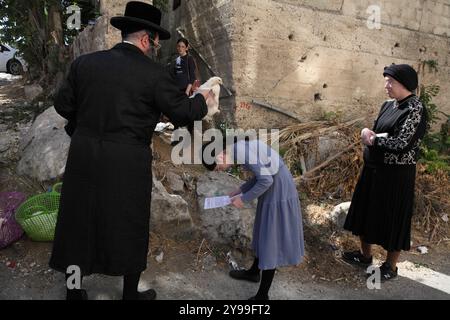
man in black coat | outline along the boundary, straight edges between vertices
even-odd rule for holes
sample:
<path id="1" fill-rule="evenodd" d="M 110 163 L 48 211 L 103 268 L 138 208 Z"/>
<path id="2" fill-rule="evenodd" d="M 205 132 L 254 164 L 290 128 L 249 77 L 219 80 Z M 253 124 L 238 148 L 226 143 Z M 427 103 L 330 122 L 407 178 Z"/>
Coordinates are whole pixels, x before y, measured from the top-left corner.
<path id="1" fill-rule="evenodd" d="M 82 56 L 73 62 L 67 79 L 59 91 L 55 100 L 55 109 L 60 115 L 69 120 L 66 130 L 71 137 L 71 143 L 65 171 L 58 218 L 50 265 L 53 269 L 66 273 L 66 279 L 72 278 L 67 267 L 76 266 L 84 276 L 96 273 L 114 276 L 124 276 L 123 300 L 155 299 L 156 291 L 137 292 L 140 273 L 146 269 L 149 238 L 150 207 L 152 184 L 150 144 L 155 127 L 162 113 L 176 125 L 183 126 L 196 120 L 201 120 L 207 113 L 206 101 L 210 94 L 204 92 L 191 99 L 178 90 L 175 81 L 167 71 L 148 57 L 159 48 L 159 40 L 170 39 L 170 33 L 160 27 L 161 13 L 156 7 L 140 2 L 131 2 L 127 4 L 125 16 L 111 18 L 111 24 L 122 31 L 123 42 L 108 50 Z M 67 299 L 87 299 L 86 291 L 67 287 Z"/>

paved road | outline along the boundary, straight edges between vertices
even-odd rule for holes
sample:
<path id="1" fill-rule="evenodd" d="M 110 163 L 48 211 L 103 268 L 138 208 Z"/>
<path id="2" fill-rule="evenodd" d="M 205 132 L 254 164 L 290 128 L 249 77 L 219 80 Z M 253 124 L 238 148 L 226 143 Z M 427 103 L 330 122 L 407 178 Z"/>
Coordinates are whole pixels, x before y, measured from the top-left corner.
<path id="1" fill-rule="evenodd" d="M 149 258 L 149 268 L 141 277 L 140 289 L 156 288 L 159 299 L 168 300 L 244 300 L 255 294 L 258 288 L 258 284 L 244 283 L 230 279 L 227 274 L 228 266 L 219 263 L 202 271 L 194 270 L 193 263 L 196 259 L 195 254 L 179 252 L 165 253 L 163 262 L 159 265 L 154 258 Z M 302 266 L 298 268 L 281 269 L 277 273 L 270 294 L 271 298 L 277 300 L 298 300 L 385 299 L 442 299 L 449 300 L 449 294 L 404 277 L 400 277 L 396 281 L 383 285 L 381 290 L 371 290 L 367 289 L 362 270 L 349 266 L 348 271 L 351 278 L 351 282 L 331 282 L 312 278 L 307 269 Z M 34 243 L 27 240 L 23 240 L 7 249 L 0 250 L 0 299 L 33 299 L 56 300 L 64 298 L 63 275 L 49 270 L 47 264 L 52 244 L 44 243 Z M 86 278 L 83 285 L 89 292 L 90 299 L 121 299 L 122 282 L 120 277 L 109 277 L 96 275 Z M 443 258 L 435 268 L 442 272 L 450 266 L 449 256 Z"/>

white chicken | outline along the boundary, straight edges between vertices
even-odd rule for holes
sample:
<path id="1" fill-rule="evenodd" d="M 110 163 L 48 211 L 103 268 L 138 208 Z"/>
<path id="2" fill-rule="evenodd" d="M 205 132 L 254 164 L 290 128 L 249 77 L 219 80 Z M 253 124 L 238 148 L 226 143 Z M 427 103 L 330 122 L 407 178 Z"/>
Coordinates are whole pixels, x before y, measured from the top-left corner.
<path id="1" fill-rule="evenodd" d="M 201 85 L 195 93 L 190 97 L 193 98 L 197 93 L 198 95 L 201 91 L 210 90 L 212 91 L 213 95 L 208 98 L 206 102 L 207 102 L 208 112 L 204 119 L 210 121 L 211 121 L 214 114 L 220 113 L 219 105 L 220 89 L 220 85 L 223 85 L 223 80 L 219 77 L 211 77 L 208 81 Z"/>

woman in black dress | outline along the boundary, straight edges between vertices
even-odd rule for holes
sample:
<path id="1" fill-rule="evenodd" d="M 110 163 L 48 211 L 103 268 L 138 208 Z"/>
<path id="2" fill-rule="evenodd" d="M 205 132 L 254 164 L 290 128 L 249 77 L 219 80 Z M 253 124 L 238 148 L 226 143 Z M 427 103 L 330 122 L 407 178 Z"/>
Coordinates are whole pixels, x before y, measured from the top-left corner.
<path id="1" fill-rule="evenodd" d="M 196 65 L 193 57 L 189 55 L 189 43 L 187 39 L 182 38 L 177 41 L 177 51 L 179 55 L 175 60 L 174 69 L 176 80 L 179 88 L 189 96 L 190 96 L 193 85 L 196 80 Z"/>
<path id="2" fill-rule="evenodd" d="M 188 40 L 184 38 L 180 38 L 177 42 L 177 47 L 178 57 L 174 61 L 173 66 L 173 70 L 178 88 L 188 96 L 190 96 L 196 88 L 194 88 L 194 83 L 197 83 L 196 70 L 196 64 L 194 59 L 189 53 L 189 44 Z M 194 123 L 190 123 L 185 127 L 192 135 L 194 127 Z M 176 145 L 180 142 L 173 139 L 175 138 L 172 135 L 171 142 L 172 147 Z M 175 126 L 175 130 L 180 128 Z"/>
<path id="3" fill-rule="evenodd" d="M 344 228 L 360 237 L 361 251 L 345 252 L 342 257 L 345 261 L 362 266 L 368 266 L 372 264 L 372 244 L 381 245 L 387 252 L 386 260 L 379 269 L 382 282 L 395 278 L 398 270 L 397 263 L 402 250 L 406 251 L 410 250 L 411 221 L 413 211 L 416 165 L 418 159 L 420 143 L 426 133 L 427 121 L 426 111 L 419 99 L 414 93 L 418 86 L 418 77 L 416 72 L 410 65 L 391 65 L 384 70 L 386 92 L 391 99 L 384 103 L 372 130 L 366 128 L 362 130 L 361 137 L 365 146 L 364 155 L 364 167 L 355 190 Z"/>

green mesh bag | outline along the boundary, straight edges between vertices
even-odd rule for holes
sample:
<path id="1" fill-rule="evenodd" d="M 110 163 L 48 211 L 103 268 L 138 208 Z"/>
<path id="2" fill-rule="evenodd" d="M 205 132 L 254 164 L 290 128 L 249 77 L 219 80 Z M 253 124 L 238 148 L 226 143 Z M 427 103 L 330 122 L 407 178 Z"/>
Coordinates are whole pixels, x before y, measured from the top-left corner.
<path id="1" fill-rule="evenodd" d="M 59 191 L 62 183 L 58 183 L 52 187 L 51 191 L 47 193 L 34 196 L 30 198 L 26 201 L 17 209 L 15 214 L 16 220 L 21 226 L 29 238 L 35 241 L 39 241 L 44 242 L 53 241 L 59 205 L 60 195 Z"/>

